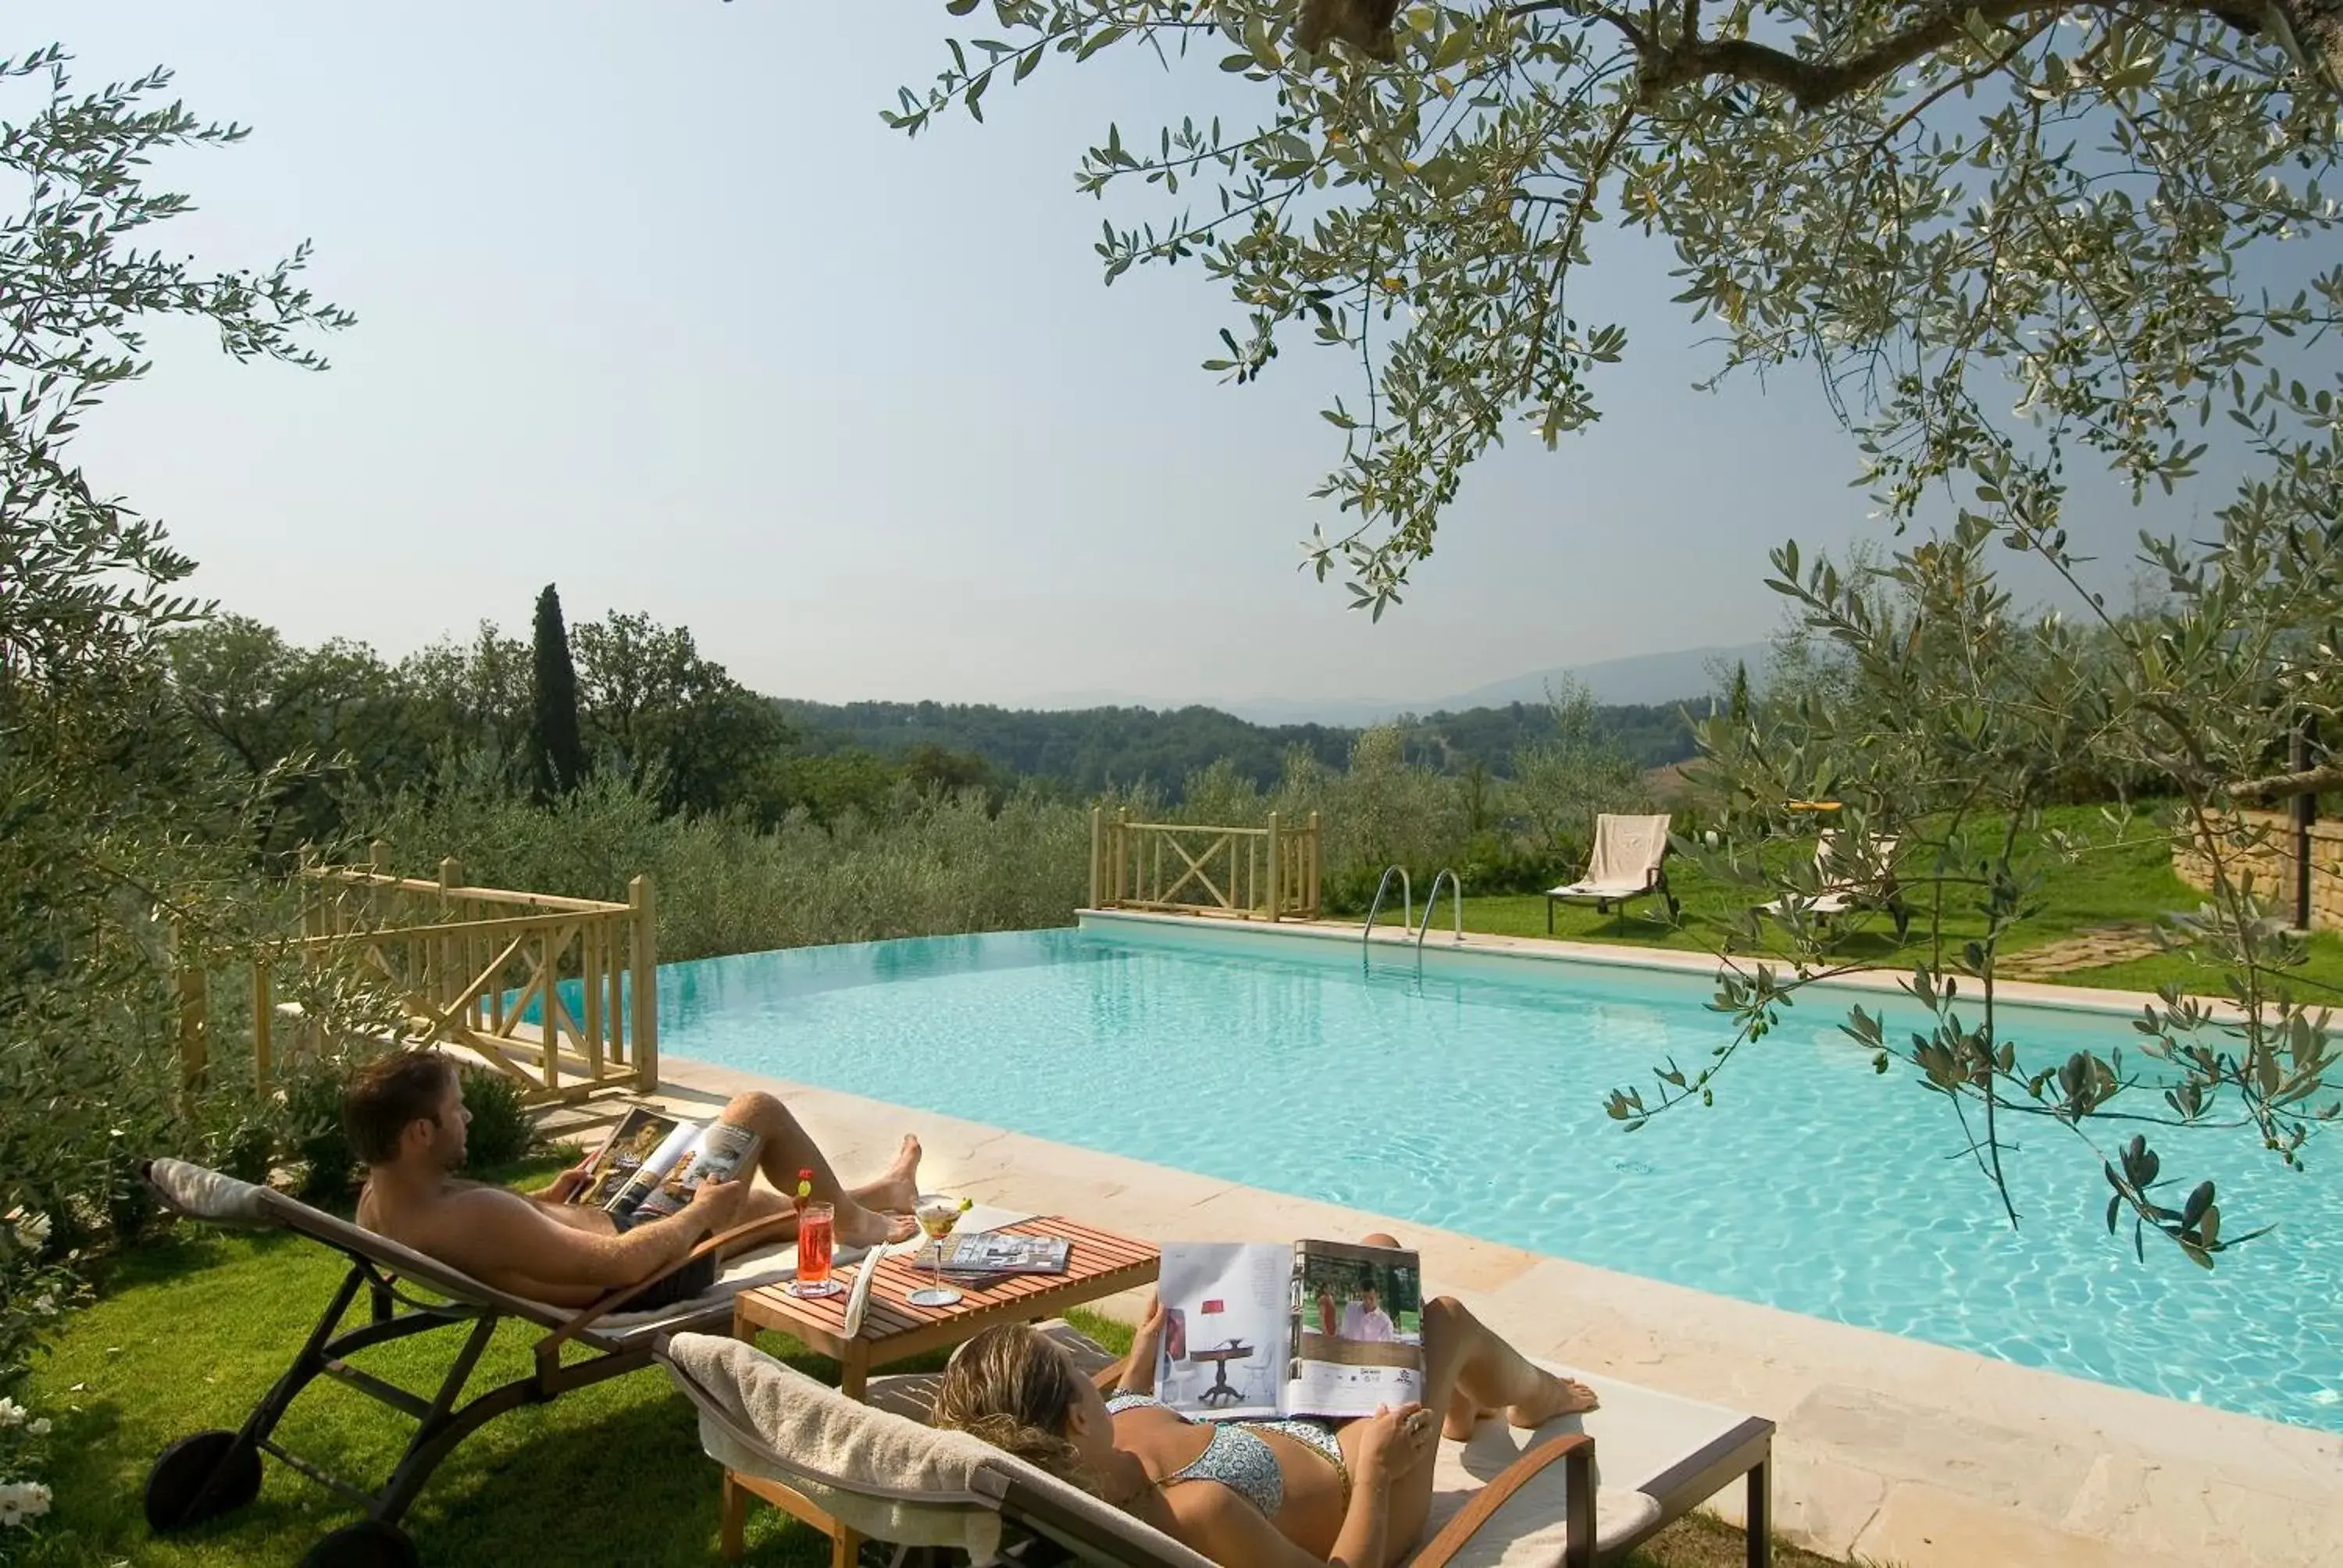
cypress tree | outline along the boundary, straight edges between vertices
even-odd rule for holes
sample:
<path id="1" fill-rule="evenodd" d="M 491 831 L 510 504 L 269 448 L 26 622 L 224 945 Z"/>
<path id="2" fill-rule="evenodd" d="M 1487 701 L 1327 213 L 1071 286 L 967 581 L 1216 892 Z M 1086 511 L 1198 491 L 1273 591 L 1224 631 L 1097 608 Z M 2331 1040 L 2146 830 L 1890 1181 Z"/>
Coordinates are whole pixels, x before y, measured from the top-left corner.
<path id="1" fill-rule="evenodd" d="M 585 778 L 587 764 L 580 736 L 576 678 L 562 610 L 556 588 L 548 583 L 538 597 L 535 609 L 530 749 L 534 790 L 538 802 L 546 803 L 573 789 Z"/>

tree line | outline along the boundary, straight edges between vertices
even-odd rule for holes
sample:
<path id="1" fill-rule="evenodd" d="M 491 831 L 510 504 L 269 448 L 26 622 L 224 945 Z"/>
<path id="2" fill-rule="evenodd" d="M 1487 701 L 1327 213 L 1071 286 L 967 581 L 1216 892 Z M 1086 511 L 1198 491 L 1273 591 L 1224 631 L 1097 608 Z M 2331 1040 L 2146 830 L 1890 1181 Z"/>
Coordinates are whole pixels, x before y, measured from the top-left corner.
<path id="1" fill-rule="evenodd" d="M 538 598 L 528 643 L 488 624 L 393 660 L 346 638 L 304 647 L 255 618 L 229 615 L 188 625 L 168 638 L 169 688 L 221 762 L 266 795 L 265 842 L 273 852 L 367 832 L 391 799 L 410 791 L 434 795 L 459 780 L 547 804 L 597 774 L 615 774 L 666 813 L 737 813 L 768 829 L 797 811 L 826 826 L 852 814 L 872 819 L 896 789 L 1002 796 L 1022 787 L 1075 800 L 1132 790 L 1177 806 L 1192 779 L 1216 768 L 1273 792 L 1297 756 L 1332 770 L 1347 765 L 1363 731 L 1325 725 L 1261 726 L 1206 707 L 1038 711 L 928 702 L 829 705 L 767 697 L 749 689 L 701 651 L 691 630 L 622 611 L 568 625 L 553 584 Z M 1557 729 L 1554 709 L 1520 703 L 1394 721 L 1400 759 L 1433 773 L 1508 779 Z M 1600 743 L 1638 768 L 1678 760 L 1692 754 L 1691 723 L 1680 709 L 1584 706 L 1581 741 Z"/>

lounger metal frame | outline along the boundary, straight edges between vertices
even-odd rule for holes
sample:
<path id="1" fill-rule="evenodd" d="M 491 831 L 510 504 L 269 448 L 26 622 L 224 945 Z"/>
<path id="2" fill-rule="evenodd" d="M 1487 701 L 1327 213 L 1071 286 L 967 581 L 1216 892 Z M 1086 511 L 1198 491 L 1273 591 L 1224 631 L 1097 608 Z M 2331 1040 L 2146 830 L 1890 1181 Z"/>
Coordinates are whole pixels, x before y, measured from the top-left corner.
<path id="1" fill-rule="evenodd" d="M 500 1290 L 273 1191 L 258 1189 L 252 1217 L 236 1221 L 182 1210 L 149 1166 L 146 1180 L 167 1208 L 209 1222 L 259 1224 L 287 1230 L 343 1254 L 351 1265 L 290 1364 L 231 1437 L 186 1462 L 208 1465 L 208 1474 L 180 1477 L 176 1494 L 186 1509 L 176 1520 L 157 1519 L 153 1502 L 156 1482 L 185 1442 L 166 1452 L 149 1483 L 149 1520 L 159 1529 L 188 1526 L 242 1505 L 237 1484 L 261 1452 L 358 1505 L 377 1539 L 390 1535 L 438 1465 L 468 1436 L 501 1414 L 649 1366 L 657 1334 L 696 1329 L 728 1330 L 732 1312 L 729 1298 L 711 1301 L 702 1311 L 615 1330 L 596 1326 L 660 1282 L 707 1257 L 752 1248 L 790 1216 L 776 1216 L 709 1238 L 661 1272 L 567 1314 Z M 274 1431 L 301 1393 L 323 1375 L 416 1422 L 416 1429 L 383 1484 L 370 1490 L 277 1442 Z M 466 1324 L 469 1330 L 429 1399 L 349 1364 L 349 1357 L 376 1346 Z M 534 1347 L 530 1373 L 464 1399 L 466 1389 L 499 1322 L 511 1318 L 548 1330 Z M 367 1321 L 352 1329 L 341 1327 L 362 1290 L 370 1303 Z M 401 1288 L 404 1282 L 425 1286 L 446 1300 L 422 1300 Z M 562 1350 L 573 1341 L 594 1353 L 565 1363 Z M 314 1551 L 309 1562 L 336 1560 Z"/>

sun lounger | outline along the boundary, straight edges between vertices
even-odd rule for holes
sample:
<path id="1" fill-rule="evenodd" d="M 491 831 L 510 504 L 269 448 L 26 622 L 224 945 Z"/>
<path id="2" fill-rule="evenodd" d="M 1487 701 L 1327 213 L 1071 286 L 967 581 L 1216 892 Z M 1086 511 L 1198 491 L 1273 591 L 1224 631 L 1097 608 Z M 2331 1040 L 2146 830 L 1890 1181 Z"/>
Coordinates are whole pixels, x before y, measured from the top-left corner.
<path id="1" fill-rule="evenodd" d="M 1835 829 L 1824 829 L 1817 838 L 1815 858 L 1818 891 L 1804 907 L 1820 922 L 1856 907 L 1895 908 L 1896 886 L 1891 862 L 1899 840 L 1893 837 L 1875 837 L 1870 839 L 1870 861 L 1878 869 L 1876 877 L 1849 872 L 1837 850 L 1838 835 Z M 1789 909 L 1792 900 L 1775 899 L 1759 907 L 1766 913 L 1780 913 Z"/>
<path id="2" fill-rule="evenodd" d="M 1594 903 L 1598 914 L 1610 913 L 1612 906 L 1653 892 L 1664 897 L 1672 918 L 1679 906 L 1667 886 L 1663 861 L 1668 850 L 1669 816 L 1664 815 L 1632 816 L 1598 814 L 1594 841 L 1584 876 L 1573 883 L 1549 890 L 1545 894 L 1548 934 L 1554 933 L 1554 908 L 1556 901 Z"/>
<path id="3" fill-rule="evenodd" d="M 665 1276 L 715 1251 L 750 1243 L 769 1221 L 709 1239 L 669 1270 L 583 1309 L 557 1308 L 498 1291 L 441 1262 L 283 1194 L 184 1161 L 163 1158 L 147 1165 L 145 1179 L 163 1205 L 181 1215 L 229 1228 L 288 1230 L 344 1254 L 351 1267 L 287 1371 L 235 1432 L 209 1431 L 181 1439 L 156 1459 L 146 1487 L 146 1516 L 157 1534 L 183 1529 L 245 1506 L 259 1491 L 264 1452 L 360 1504 L 367 1517 L 323 1538 L 303 1560 L 304 1568 L 413 1563 L 415 1553 L 397 1523 L 440 1462 L 464 1439 L 498 1414 L 648 1366 L 658 1336 L 685 1330 L 725 1330 L 731 1322 L 731 1294 L 749 1285 L 794 1277 L 794 1246 L 733 1259 L 714 1289 L 699 1298 L 656 1311 L 628 1312 L 626 1303 Z M 417 1429 L 386 1483 L 372 1492 L 332 1475 L 274 1441 L 274 1431 L 297 1395 L 320 1375 L 334 1379 L 416 1421 Z M 427 1399 L 347 1363 L 365 1348 L 445 1328 L 465 1329 L 440 1385 Z M 466 1385 L 498 1322 L 509 1320 L 542 1328 L 529 1374 L 464 1399 Z M 364 1320 L 345 1330 L 341 1322 L 363 1292 L 369 1306 Z"/>
<path id="4" fill-rule="evenodd" d="M 1081 1563 L 1114 1568 L 1212 1568 L 1204 1558 L 1125 1513 L 961 1432 L 932 1430 L 915 1419 L 930 1400 L 936 1375 L 873 1381 L 869 1405 L 851 1401 L 737 1340 L 702 1333 L 677 1333 L 660 1348 L 660 1360 L 699 1412 L 702 1447 L 727 1468 L 784 1483 L 861 1535 L 906 1547 L 950 1551 L 980 1564 L 1023 1540 L 1043 1538 Z M 1441 1442 L 1431 1522 L 1410 1568 L 1587 1568 L 1617 1561 L 1674 1519 L 1745 1477 L 1751 1568 L 1766 1565 L 1771 1422 L 1574 1371 L 1602 1395 L 1603 1409 L 1523 1434 L 1489 1420 L 1465 1442 Z M 1107 1353 L 1061 1323 L 1046 1329 L 1090 1368 L 1103 1364 Z"/>

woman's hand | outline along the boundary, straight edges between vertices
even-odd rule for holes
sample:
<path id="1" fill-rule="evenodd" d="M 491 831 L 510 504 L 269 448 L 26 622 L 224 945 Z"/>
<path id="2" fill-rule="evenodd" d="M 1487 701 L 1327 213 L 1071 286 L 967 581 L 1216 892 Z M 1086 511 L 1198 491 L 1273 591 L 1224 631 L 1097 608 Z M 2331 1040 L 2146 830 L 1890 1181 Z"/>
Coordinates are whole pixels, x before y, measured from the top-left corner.
<path id="1" fill-rule="evenodd" d="M 1159 1295 L 1151 1292 L 1141 1322 L 1134 1331 L 1131 1352 L 1134 1362 L 1143 1359 L 1151 1367 L 1159 1358 L 1164 1325 L 1164 1316 Z"/>
<path id="2" fill-rule="evenodd" d="M 1403 1479 L 1431 1459 L 1437 1442 L 1438 1426 L 1420 1403 L 1410 1403 L 1394 1410 L 1385 1405 L 1364 1422 L 1359 1451 L 1359 1465 L 1363 1479 L 1376 1483 L 1388 1483 Z"/>
<path id="3" fill-rule="evenodd" d="M 1131 1348 L 1121 1365 L 1119 1378 L 1121 1388 L 1135 1393 L 1153 1393 L 1165 1321 L 1159 1296 L 1151 1292 L 1141 1323 L 1134 1330 Z"/>

